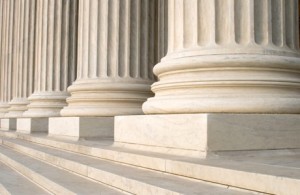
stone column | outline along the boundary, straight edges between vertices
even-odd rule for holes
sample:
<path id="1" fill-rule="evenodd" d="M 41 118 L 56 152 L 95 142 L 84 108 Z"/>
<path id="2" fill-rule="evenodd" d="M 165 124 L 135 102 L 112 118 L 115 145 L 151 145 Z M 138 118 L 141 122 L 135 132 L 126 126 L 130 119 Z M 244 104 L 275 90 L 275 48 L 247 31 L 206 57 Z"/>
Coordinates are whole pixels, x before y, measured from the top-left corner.
<path id="1" fill-rule="evenodd" d="M 75 63 L 72 59 L 75 57 L 74 50 L 75 45 L 74 32 L 76 32 L 76 22 L 72 19 L 77 10 L 74 7 L 77 1 L 73 0 L 37 0 L 36 27 L 35 52 L 35 89 L 33 94 L 28 99 L 30 102 L 28 109 L 24 114 L 25 117 L 43 117 L 60 116 L 59 112 L 66 104 L 66 99 L 68 96 L 67 88 L 75 78 Z"/>
<path id="2" fill-rule="evenodd" d="M 300 113 L 300 66 L 299 43 L 298 1 L 292 0 L 175 0 L 169 2 L 169 46 L 167 56 L 154 68 L 154 72 L 160 80 L 152 85 L 152 90 L 156 96 L 149 99 L 143 106 L 143 111 L 147 114 L 202 113 Z"/>
<path id="3" fill-rule="evenodd" d="M 0 61 L 1 69 L 1 85 L 0 83 L 1 92 L 0 115 L 3 117 L 8 110 L 7 110 L 9 106 L 8 104 L 9 102 L 12 98 L 12 88 L 13 90 L 12 81 L 12 74 L 13 70 L 12 65 L 12 43 L 13 31 L 12 31 L 14 23 L 14 1 L 12 0 L 2 0 L 1 3 L 0 7 L 1 11 L 0 16 L 1 14 L 1 25 L 0 23 L 1 29 L 0 28 L 1 37 L 1 41 L 0 45 L 1 51 Z"/>
<path id="4" fill-rule="evenodd" d="M 16 13 L 13 36 L 14 36 L 13 43 L 14 41 L 13 60 L 13 65 L 14 69 L 13 74 L 13 90 L 13 98 L 10 103 L 9 113 L 5 116 L 14 117 L 22 117 L 23 112 L 27 110 L 27 104 L 30 102 L 26 99 L 33 92 L 34 62 L 34 41 L 35 5 L 35 0 L 28 0 L 24 1 L 20 0 L 15 0 Z"/>
<path id="5" fill-rule="evenodd" d="M 114 141 L 124 147 L 187 156 L 205 157 L 214 151 L 257 150 L 300 148 L 300 115 L 287 113 L 300 113 L 300 70 L 298 11 L 298 1 L 292 0 L 169 0 L 169 29 L 168 54 L 153 69 L 159 80 L 151 86 L 155 96 L 147 100 L 143 107 L 144 113 L 153 115 L 129 116 L 115 116 Z"/>
<path id="6" fill-rule="evenodd" d="M 3 6 L 4 2 L 4 0 L 0 0 L 0 71 L 1 69 L 0 78 L 0 102 L 0 117 L 4 117 L 3 116 L 6 111 L 6 107 L 4 101 L 3 95 L 4 91 L 4 79 L 2 74 L 3 68 L 4 70 L 3 57 L 3 43 L 2 45 L 3 39 L 3 25 L 2 27 L 4 20 L 4 13 L 3 15 L 4 10 Z"/>
<path id="7" fill-rule="evenodd" d="M 157 39 L 157 46 L 154 48 L 157 48 L 157 57 L 156 61 L 158 62 L 166 55 L 168 47 L 168 0 L 157 0 L 156 11 L 156 19 L 151 21 L 156 23 L 157 21 L 157 29 L 155 35 L 156 33 Z"/>
<path id="8" fill-rule="evenodd" d="M 68 106 L 61 111 L 61 116 L 81 116 L 85 117 L 110 116 L 142 113 L 142 103 L 151 95 L 150 86 L 155 79 L 151 69 L 156 62 L 155 49 L 155 1 L 141 0 L 79 0 L 79 24 L 78 47 L 78 63 L 77 80 L 67 89 L 71 93 L 71 97 L 67 99 Z"/>

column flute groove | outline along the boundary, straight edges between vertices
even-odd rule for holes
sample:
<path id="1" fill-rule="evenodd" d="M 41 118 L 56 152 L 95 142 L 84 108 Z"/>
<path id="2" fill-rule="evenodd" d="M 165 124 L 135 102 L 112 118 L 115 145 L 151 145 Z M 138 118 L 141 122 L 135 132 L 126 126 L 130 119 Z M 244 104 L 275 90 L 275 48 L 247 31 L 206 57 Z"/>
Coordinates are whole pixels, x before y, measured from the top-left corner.
<path id="1" fill-rule="evenodd" d="M 157 41 L 155 37 L 150 35 L 149 31 L 154 32 L 154 25 L 151 25 L 151 19 L 155 17 L 156 11 L 150 8 L 155 5 L 155 1 L 137 0 L 79 0 L 79 15 L 78 59 L 78 65 L 77 80 L 68 89 L 72 96 L 67 99 L 68 105 L 61 112 L 61 116 L 110 116 L 130 114 L 138 114 L 142 113 L 141 107 L 143 102 L 152 95 L 150 90 L 150 86 L 154 81 L 154 76 L 149 71 L 157 61 L 151 53 L 155 53 L 158 49 L 150 43 Z"/>
<path id="2" fill-rule="evenodd" d="M 12 37 L 13 37 L 14 15 L 14 1 L 3 0 L 2 3 L 2 22 L 1 27 L 2 25 L 2 29 L 1 40 L 2 38 L 1 47 L 1 61 L 0 59 L 1 67 L 1 96 L 0 111 L 0 115 L 4 116 L 8 113 L 9 104 L 8 104 L 12 98 L 14 87 L 12 82 L 13 82 L 12 68 L 13 64 L 12 60 L 13 58 L 13 54 L 12 56 L 13 50 L 13 41 Z"/>
<path id="3" fill-rule="evenodd" d="M 33 70 L 34 72 L 33 63 L 33 53 L 32 49 L 33 45 L 34 27 L 35 26 L 31 24 L 35 22 L 35 0 L 30 0 L 24 1 L 16 0 L 15 5 L 16 11 L 14 20 L 15 22 L 13 36 L 14 34 L 13 45 L 14 48 L 13 53 L 13 65 L 14 69 L 13 74 L 14 87 L 13 98 L 9 104 L 10 106 L 9 111 L 6 116 L 9 117 L 22 117 L 24 112 L 27 110 L 27 105 L 29 102 L 27 98 L 32 93 L 33 89 Z"/>
<path id="4" fill-rule="evenodd" d="M 147 114 L 203 113 L 219 112 L 230 113 L 300 113 L 300 84 L 300 65 L 299 42 L 298 23 L 298 1 L 289 0 L 285 1 L 281 0 L 175 0 L 169 2 L 169 46 L 167 54 L 158 65 L 154 66 L 154 73 L 160 80 L 152 85 L 152 91 L 156 94 L 143 105 L 143 111 Z"/>
<path id="5" fill-rule="evenodd" d="M 66 104 L 66 99 L 69 95 L 66 88 L 72 83 L 76 69 L 75 66 L 75 61 L 69 59 L 75 56 L 73 47 L 76 47 L 73 36 L 77 36 L 73 31 L 77 31 L 76 18 L 74 21 L 74 16 L 78 10 L 73 8 L 77 6 L 77 1 L 73 0 L 45 0 L 41 1 L 37 1 L 36 32 L 35 47 L 36 54 L 35 52 L 35 90 L 32 95 L 28 98 L 30 102 L 28 106 L 28 110 L 24 113 L 24 117 L 47 117 L 60 116 L 59 112 Z"/>

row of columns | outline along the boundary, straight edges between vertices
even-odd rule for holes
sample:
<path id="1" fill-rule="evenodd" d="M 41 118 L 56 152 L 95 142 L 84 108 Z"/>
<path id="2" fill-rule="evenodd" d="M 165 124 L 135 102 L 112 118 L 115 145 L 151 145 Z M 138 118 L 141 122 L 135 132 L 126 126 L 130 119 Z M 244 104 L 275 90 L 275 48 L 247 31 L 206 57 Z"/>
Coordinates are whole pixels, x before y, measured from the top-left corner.
<path id="1" fill-rule="evenodd" d="M 152 67 L 166 54 L 167 18 L 167 3 L 163 0 L 149 1 L 145 0 L 14 0 L 0 0 L 1 64 L 1 102 L 0 107 L 1 117 L 44 117 L 67 116 L 111 116 L 129 114 L 142 114 L 142 104 L 151 95 L 150 86 L 156 79 L 152 72 Z"/>
<path id="2" fill-rule="evenodd" d="M 144 114 L 162 114 L 220 112 L 233 113 L 300 113 L 300 73 L 298 0 L 174 0 L 170 1 L 162 0 L 149 1 L 143 0 L 0 0 L 0 44 L 1 82 L 0 109 L 1 117 L 105 116 L 142 114 L 142 103 Z M 167 41 L 168 53 L 153 70 L 158 79 L 157 83 L 152 68 L 165 55 Z M 154 96 L 150 90 L 150 85 L 154 82 L 152 89 Z M 165 39 L 168 32 L 168 41 Z"/>

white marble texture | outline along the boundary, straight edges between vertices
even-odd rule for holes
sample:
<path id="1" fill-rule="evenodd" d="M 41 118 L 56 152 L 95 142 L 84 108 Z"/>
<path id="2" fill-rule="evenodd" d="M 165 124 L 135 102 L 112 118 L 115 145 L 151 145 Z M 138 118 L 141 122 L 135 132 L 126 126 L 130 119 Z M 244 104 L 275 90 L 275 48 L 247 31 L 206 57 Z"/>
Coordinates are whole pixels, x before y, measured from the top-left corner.
<path id="1" fill-rule="evenodd" d="M 16 119 L 14 118 L 2 118 L 0 119 L 1 121 L 1 130 L 11 131 L 12 130 L 16 130 Z"/>
<path id="2" fill-rule="evenodd" d="M 48 118 L 17 118 L 16 127 L 17 132 L 24 133 L 28 134 L 38 132 L 47 132 L 48 130 Z"/>
<path id="3" fill-rule="evenodd" d="M 77 0 L 68 0 L 64 1 L 60 0 L 44 0 L 42 1 L 36 1 L 36 12 L 35 53 L 35 87 L 34 92 L 28 99 L 30 102 L 28 106 L 28 110 L 22 115 L 25 117 L 41 117 L 60 116 L 60 111 L 66 104 L 66 99 L 69 95 L 66 88 L 75 80 L 76 50 L 76 39 L 77 25 L 76 20 L 77 8 L 76 10 Z"/>
<path id="4" fill-rule="evenodd" d="M 143 105 L 143 111 L 148 114 L 225 113 L 300 113 L 300 93 L 299 89 L 300 77 L 299 26 L 298 1 L 290 0 L 283 1 L 271 0 L 187 0 L 178 1 L 171 0 L 169 4 L 168 29 L 168 52 L 161 62 L 154 67 L 154 72 L 158 79 L 151 87 L 156 96 L 148 99 Z"/>
<path id="5" fill-rule="evenodd" d="M 54 137 L 69 139 L 73 140 L 77 140 L 81 138 L 87 138 L 85 139 L 92 138 L 112 138 L 114 134 L 114 117 L 49 117 L 49 130 L 48 135 Z"/>
<path id="6" fill-rule="evenodd" d="M 159 1 L 147 1 L 133 0 L 129 1 L 121 0 L 79 0 L 78 47 L 78 66 L 77 79 L 68 89 L 72 96 L 66 100 L 68 104 L 61 112 L 62 116 L 75 116 L 85 117 L 108 116 L 136 114 L 142 114 L 142 103 L 149 97 L 153 95 L 150 90 L 150 86 L 155 80 L 152 70 L 154 65 L 159 61 L 165 50 L 165 34 L 164 15 L 165 2 Z M 159 26 L 156 17 L 158 7 L 160 7 L 160 24 Z M 158 25 L 160 34 L 156 36 L 156 30 L 158 30 Z M 159 42 L 157 36 L 161 36 Z"/>
<path id="7" fill-rule="evenodd" d="M 27 110 L 27 105 L 29 102 L 27 98 L 33 92 L 34 78 L 34 50 L 35 22 L 35 0 L 28 0 L 24 1 L 20 0 L 14 0 L 10 2 L 15 2 L 15 14 L 13 26 L 13 54 L 12 52 L 13 60 L 13 72 L 11 73 L 13 77 L 13 88 L 12 99 L 9 103 L 10 108 L 8 110 L 6 117 L 22 117 L 23 112 Z"/>
<path id="8" fill-rule="evenodd" d="M 8 103 L 12 98 L 13 84 L 12 69 L 13 71 L 12 64 L 12 58 L 13 30 L 13 23 L 15 14 L 14 5 L 14 0 L 9 1 L 5 0 L 1 0 L 0 3 L 0 27 L 1 25 L 0 32 L 0 80 L 1 78 L 0 87 L 1 92 L 0 95 L 0 116 L 3 117 L 7 112 L 9 107 Z"/>
<path id="9" fill-rule="evenodd" d="M 230 190 L 240 188 L 257 191 L 253 194 L 267 193 L 268 194 L 297 195 L 300 185 L 299 157 L 300 149 L 264 151 L 252 151 L 244 152 L 240 151 L 228 152 L 221 152 L 207 159 L 191 158 L 186 156 L 182 157 L 128 149 L 124 148 L 115 147 L 110 144 L 113 142 L 106 140 L 89 140 L 71 141 L 52 138 L 45 135 L 31 135 L 17 134 L 13 132 L 0 132 L 0 134 L 3 138 L 2 143 L 6 146 L 21 152 L 36 156 L 56 165 L 61 166 L 80 174 L 89 175 L 108 183 L 120 184 L 120 182 L 116 182 L 117 177 L 109 177 L 108 173 L 100 174 L 94 174 L 92 171 L 98 172 L 93 168 L 87 173 L 88 166 L 104 167 L 98 162 L 90 162 L 100 158 L 109 160 L 109 166 L 115 162 L 128 164 L 134 167 L 141 167 L 168 175 L 173 174 L 178 175 L 189 180 L 192 178 L 212 182 L 221 187 L 219 184 L 228 185 Z M 87 155 L 86 158 L 77 158 L 78 154 L 82 154 Z M 40 145 L 49 146 L 41 150 L 37 149 L 43 147 Z M 55 147 L 58 151 L 54 153 L 52 151 Z M 122 167 L 121 172 L 123 177 L 125 176 Z M 128 189 L 128 184 L 126 181 L 124 186 Z M 112 173 L 117 169 L 111 168 Z M 55 153 L 55 157 L 50 155 Z M 134 184 L 132 189 L 136 189 Z M 149 178 L 148 174 L 144 177 Z M 63 153 L 67 151 L 72 153 Z M 87 156 L 94 157 L 91 159 Z"/>
<path id="10" fill-rule="evenodd" d="M 119 116 L 115 117 L 115 145 L 137 149 L 154 151 L 164 153 L 188 156 L 204 157 L 212 152 L 221 151 L 253 150 L 272 149 L 300 148 L 300 133 L 299 129 L 300 123 L 300 115 L 294 115 L 258 114 L 180 114 L 173 115 Z"/>

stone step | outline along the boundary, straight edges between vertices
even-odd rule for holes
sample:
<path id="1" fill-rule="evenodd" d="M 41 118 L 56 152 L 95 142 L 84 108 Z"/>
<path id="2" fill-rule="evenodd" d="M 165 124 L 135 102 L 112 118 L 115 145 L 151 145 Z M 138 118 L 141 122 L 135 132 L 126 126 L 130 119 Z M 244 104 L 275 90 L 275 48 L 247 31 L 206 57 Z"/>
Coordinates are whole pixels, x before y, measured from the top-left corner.
<path id="1" fill-rule="evenodd" d="M 84 194 L 82 195 L 91 194 L 123 194 L 118 191 L 97 182 L 90 180 L 88 180 L 82 177 L 61 169 L 35 159 L 15 151 L 9 148 L 0 145 L 0 160 L 7 165 L 16 170 L 30 180 L 46 189 L 50 192 L 54 194 Z"/>
<path id="2" fill-rule="evenodd" d="M 261 192 L 263 193 L 297 195 L 300 190 L 300 166 L 295 168 L 287 166 L 273 166 L 269 163 L 252 163 L 247 161 L 226 159 L 219 157 L 212 159 L 200 159 L 179 157 L 135 150 L 131 150 L 112 146 L 113 142 L 108 140 L 86 141 L 83 140 L 75 142 L 50 138 L 43 135 L 29 135 L 0 131 L 0 136 L 11 138 L 16 138 L 43 145 L 63 150 L 117 162 L 145 168 L 171 174 L 179 175 L 185 177 L 197 179 L 235 187 Z"/>
<path id="3" fill-rule="evenodd" d="M 123 190 L 130 193 L 137 194 L 217 194 L 254 194 L 250 192 L 236 189 L 232 189 L 227 186 L 178 177 L 173 175 L 163 174 L 156 171 L 152 171 L 109 161 L 86 156 L 80 154 L 72 153 L 32 143 L 23 140 L 11 139 L 3 139 L 2 144 L 13 149 L 25 154 L 39 159 L 84 176 Z"/>
<path id="4" fill-rule="evenodd" d="M 3 195 L 11 195 L 11 193 L 6 189 L 8 188 L 5 188 L 0 182 L 0 194 Z"/>
<path id="5" fill-rule="evenodd" d="M 37 185 L 38 184 L 33 183 L 23 176 L 11 168 L 4 164 L 0 162 L 0 194 L 2 195 L 9 194 L 13 194 L 31 195 L 33 194 L 42 195 L 51 194 Z"/>

